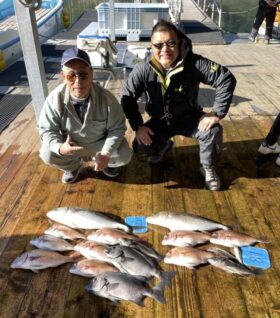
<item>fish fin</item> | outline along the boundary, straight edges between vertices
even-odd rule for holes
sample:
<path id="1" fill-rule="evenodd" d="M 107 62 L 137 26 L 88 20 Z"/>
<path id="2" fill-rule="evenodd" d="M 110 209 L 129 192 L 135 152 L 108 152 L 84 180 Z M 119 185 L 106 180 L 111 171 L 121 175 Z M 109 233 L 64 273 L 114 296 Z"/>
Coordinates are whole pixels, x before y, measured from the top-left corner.
<path id="1" fill-rule="evenodd" d="M 164 281 L 161 281 L 158 285 L 152 288 L 152 298 L 161 303 L 164 304 L 166 303 L 164 295 L 165 284 Z"/>
<path id="2" fill-rule="evenodd" d="M 39 273 L 39 270 L 32 268 L 34 269 L 30 269 L 35 273 Z"/>
<path id="3" fill-rule="evenodd" d="M 242 257 L 242 253 L 240 248 L 238 247 L 234 247 L 233 250 L 234 250 L 234 254 L 236 258 L 239 262 L 239 263 L 243 264 Z"/>
<path id="4" fill-rule="evenodd" d="M 171 286 L 171 279 L 178 273 L 175 271 L 171 271 L 167 272 L 161 271 L 160 278 L 163 283 L 167 286 Z"/>
<path id="5" fill-rule="evenodd" d="M 117 287 L 118 289 L 119 283 L 112 283 L 111 285 L 111 283 L 106 287 L 107 291 L 111 291 L 116 289 Z"/>
<path id="6" fill-rule="evenodd" d="M 131 257 L 127 257 L 123 256 L 121 257 L 123 262 L 131 262 L 135 261 L 135 259 Z"/>
<path id="7" fill-rule="evenodd" d="M 144 300 L 143 296 L 141 299 L 136 300 L 132 301 L 134 302 L 138 305 L 142 307 L 145 307 Z"/>
<path id="8" fill-rule="evenodd" d="M 153 277 L 148 277 L 140 275 L 133 275 L 135 278 L 146 283 L 150 282 Z"/>
<path id="9" fill-rule="evenodd" d="M 262 270 L 258 268 L 256 269 L 252 269 L 252 271 L 255 275 L 260 276 L 264 274 Z"/>
<path id="10" fill-rule="evenodd" d="M 215 257 L 225 258 L 237 260 L 235 259 L 237 258 L 230 253 L 220 248 L 214 247 L 212 248 L 207 249 L 208 252 L 211 252 L 215 254 Z"/>
<path id="11" fill-rule="evenodd" d="M 272 242 L 269 240 L 268 239 L 266 236 L 261 236 L 259 238 L 258 236 L 258 240 L 260 241 L 260 243 L 268 244 Z"/>
<path id="12" fill-rule="evenodd" d="M 228 230 L 240 232 L 241 228 L 240 225 L 236 224 L 229 224 L 228 226 L 227 224 Z"/>
<path id="13" fill-rule="evenodd" d="M 50 220 L 52 219 L 47 218 L 48 222 L 50 226 L 53 226 L 54 222 L 55 221 Z"/>
<path id="14" fill-rule="evenodd" d="M 159 260 L 163 260 L 164 256 L 160 254 L 151 247 L 148 246 L 148 245 L 135 241 L 134 248 L 146 256 L 148 256 Z"/>

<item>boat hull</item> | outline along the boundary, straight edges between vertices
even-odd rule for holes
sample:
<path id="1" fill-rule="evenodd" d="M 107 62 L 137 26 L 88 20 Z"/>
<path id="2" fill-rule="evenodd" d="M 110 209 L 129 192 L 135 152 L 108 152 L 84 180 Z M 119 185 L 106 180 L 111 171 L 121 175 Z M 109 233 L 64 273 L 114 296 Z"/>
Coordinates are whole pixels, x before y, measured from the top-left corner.
<path id="1" fill-rule="evenodd" d="M 11 29 L 0 30 L 0 72 L 9 66 L 17 61 L 22 55 L 22 49 L 19 35 L 17 30 Z M 50 9 L 44 16 L 37 21 L 37 25 L 40 43 L 44 43 L 46 41 L 60 30 L 62 29 L 61 18 L 63 7 L 63 0 L 58 0 L 54 8 Z"/>

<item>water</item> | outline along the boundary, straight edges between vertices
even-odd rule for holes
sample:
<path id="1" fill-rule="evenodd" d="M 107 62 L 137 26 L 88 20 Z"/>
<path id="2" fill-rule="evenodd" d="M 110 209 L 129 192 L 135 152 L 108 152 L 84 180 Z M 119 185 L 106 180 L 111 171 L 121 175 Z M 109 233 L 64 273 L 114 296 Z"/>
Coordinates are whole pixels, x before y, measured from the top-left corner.
<path id="1" fill-rule="evenodd" d="M 254 19 L 257 11 L 258 5 L 258 0 L 217 0 L 221 7 L 223 12 L 222 14 L 221 25 L 222 29 L 228 32 L 233 33 L 250 33 Z M 215 12 L 214 16 L 214 20 L 218 25 L 218 14 L 219 13 Z M 206 0 L 206 7 L 212 3 L 212 0 Z M 211 17 L 211 11 L 210 6 L 207 13 Z"/>

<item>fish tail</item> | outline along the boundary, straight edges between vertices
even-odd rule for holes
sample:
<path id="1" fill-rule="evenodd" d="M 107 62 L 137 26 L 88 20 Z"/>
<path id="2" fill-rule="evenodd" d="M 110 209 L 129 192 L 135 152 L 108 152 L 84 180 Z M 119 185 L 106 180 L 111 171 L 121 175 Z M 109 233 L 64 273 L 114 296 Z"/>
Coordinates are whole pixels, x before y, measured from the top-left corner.
<path id="1" fill-rule="evenodd" d="M 263 275 L 263 271 L 261 269 L 257 268 L 256 269 L 252 269 L 252 273 L 257 276 L 259 276 Z"/>
<path id="2" fill-rule="evenodd" d="M 269 239 L 265 236 L 260 236 L 258 239 L 260 243 L 268 244 L 272 242 L 269 240 L 267 240 Z"/>
<path id="3" fill-rule="evenodd" d="M 123 224 L 122 225 L 121 227 L 117 227 L 117 228 L 122 230 L 126 232 L 127 233 L 131 233 L 131 229 L 127 226 Z"/>
<path id="4" fill-rule="evenodd" d="M 242 253 L 240 247 L 234 247 L 233 250 L 234 250 L 234 254 L 236 258 L 239 262 L 239 263 L 243 264 L 242 255 Z"/>
<path id="5" fill-rule="evenodd" d="M 166 303 L 164 293 L 165 286 L 165 282 L 163 281 L 161 281 L 158 285 L 152 288 L 152 292 L 151 297 L 157 301 L 163 304 L 165 304 Z"/>
<path id="6" fill-rule="evenodd" d="M 166 272 L 162 271 L 160 275 L 161 282 L 165 285 L 167 286 L 171 286 L 171 280 L 177 273 L 176 271 L 172 271 Z"/>

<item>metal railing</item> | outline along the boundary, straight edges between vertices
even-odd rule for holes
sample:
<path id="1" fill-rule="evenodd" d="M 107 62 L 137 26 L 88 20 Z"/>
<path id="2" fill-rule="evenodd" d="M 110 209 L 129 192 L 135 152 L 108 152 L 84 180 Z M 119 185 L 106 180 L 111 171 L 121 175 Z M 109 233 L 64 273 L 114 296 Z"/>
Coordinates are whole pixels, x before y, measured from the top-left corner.
<path id="1" fill-rule="evenodd" d="M 169 9 L 169 14 L 173 23 L 177 23 L 180 21 L 182 10 L 183 12 L 183 5 L 182 0 L 164 0 L 167 5 L 168 3 Z"/>
<path id="2" fill-rule="evenodd" d="M 216 11 L 218 14 L 218 27 L 221 28 L 222 16 L 222 7 L 218 4 L 216 0 L 210 0 L 212 1 L 206 0 L 193 0 L 203 11 L 204 12 L 208 12 L 209 8 L 211 10 L 209 15 L 214 22 L 214 15 Z"/>

